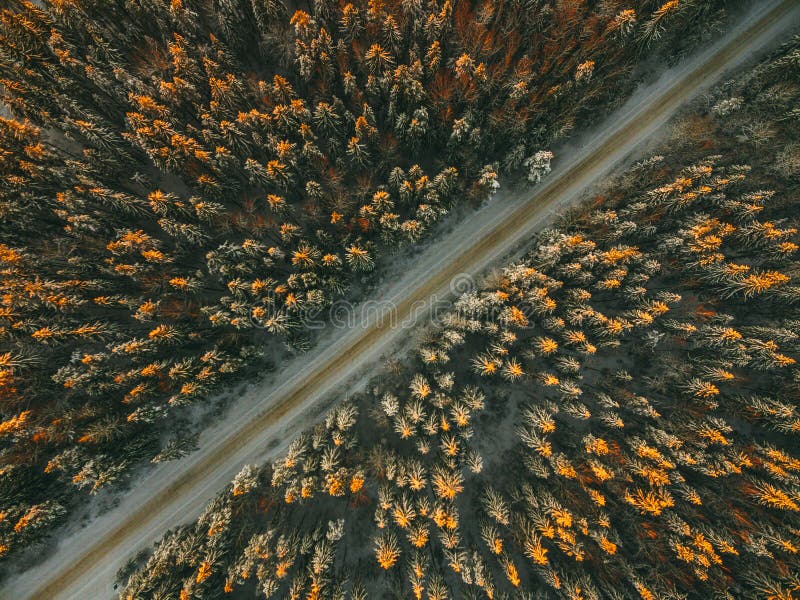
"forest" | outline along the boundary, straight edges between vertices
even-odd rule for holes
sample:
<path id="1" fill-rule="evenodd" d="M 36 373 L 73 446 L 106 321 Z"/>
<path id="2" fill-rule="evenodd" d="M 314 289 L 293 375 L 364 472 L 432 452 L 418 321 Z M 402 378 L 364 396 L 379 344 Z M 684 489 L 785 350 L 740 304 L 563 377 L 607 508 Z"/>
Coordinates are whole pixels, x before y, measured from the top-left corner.
<path id="1" fill-rule="evenodd" d="M 738 1 L 437 0 L 280 2 L 276 0 L 6 0 L 0 10 L 0 487 L 0 563 L 28 548 L 38 553 L 45 537 L 91 494 L 122 484 L 136 466 L 176 458 L 191 450 L 191 437 L 176 437 L 192 407 L 203 406 L 221 387 L 271 368 L 272 344 L 300 354 L 315 341 L 301 324 L 369 276 L 377 262 L 414 244 L 456 207 L 481 203 L 503 177 L 535 175 L 553 143 L 594 122 L 628 95 L 653 62 L 675 60 L 722 29 Z M 755 298 L 793 290 L 777 269 L 709 275 L 716 265 L 697 266 L 699 282 L 724 287 L 724 296 Z M 790 234 L 775 226 L 732 235 L 776 260 L 790 257 Z M 500 365 L 493 342 L 480 356 L 489 371 L 528 382 L 524 357 Z M 612 296 L 623 271 L 641 263 L 640 280 L 653 267 L 636 253 L 618 258 L 599 297 Z M 236 495 L 239 516 L 268 501 L 257 493 Z M 216 586 L 220 568 L 214 559 L 194 585 Z M 281 494 L 302 494 L 300 481 L 288 470 Z M 463 444 L 459 428 L 449 433 L 457 465 Z M 751 133 L 762 136 L 789 125 L 790 116 Z M 621 334 L 647 316 L 613 319 Z M 722 224 L 710 221 L 702 240 L 727 233 Z M 596 227 L 610 237 L 618 224 L 609 217 Z M 385 546 L 398 549 L 402 537 L 386 530 Z M 305 548 L 312 532 L 286 533 Z M 548 349 L 561 334 L 553 331 L 539 340 Z M 461 401 L 465 419 L 478 407 Z M 796 147 L 785 160 L 796 165 Z M 592 277 L 587 266 L 574 277 Z M 590 250 L 576 241 L 576 253 Z"/>
<path id="2" fill-rule="evenodd" d="M 594 599 L 756 598 L 785 600 L 800 597 L 800 284 L 798 192 L 800 188 L 800 37 L 795 37 L 751 70 L 719 86 L 687 107 L 649 154 L 598 184 L 581 205 L 530 241 L 528 254 L 487 275 L 480 290 L 462 295 L 445 316 L 419 335 L 413 355 L 393 357 L 363 393 L 336 404 L 323 421 L 295 440 L 283 456 L 271 464 L 246 466 L 195 522 L 170 531 L 151 552 L 136 558 L 120 573 L 121 599 L 246 597 L 321 598 L 549 598 Z"/>

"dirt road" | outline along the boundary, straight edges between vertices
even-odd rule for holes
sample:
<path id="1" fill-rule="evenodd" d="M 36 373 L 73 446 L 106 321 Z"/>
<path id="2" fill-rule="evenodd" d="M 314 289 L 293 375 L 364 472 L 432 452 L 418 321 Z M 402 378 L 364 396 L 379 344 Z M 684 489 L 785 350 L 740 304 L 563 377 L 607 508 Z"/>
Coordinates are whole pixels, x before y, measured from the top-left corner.
<path id="1" fill-rule="evenodd" d="M 256 386 L 234 404 L 223 420 L 202 433 L 199 450 L 179 461 L 159 466 L 139 480 L 118 506 L 61 542 L 55 552 L 41 564 L 7 581 L 0 593 L 0 598 L 12 600 L 27 598 L 92 600 L 112 597 L 114 574 L 132 555 L 156 541 L 167 529 L 194 519 L 210 499 L 231 480 L 243 464 L 261 461 L 278 453 L 286 441 L 309 424 L 323 399 L 371 367 L 380 355 L 391 351 L 408 330 L 379 324 L 375 311 L 365 323 L 348 329 L 329 328 L 313 352 L 292 362 L 281 375 L 281 383 L 270 387 Z M 412 268 L 380 297 L 383 304 L 394 306 L 394 319 L 413 321 L 424 317 L 432 298 L 444 299 L 452 295 L 451 283 L 463 274 L 479 274 L 548 222 L 554 214 L 576 202 L 581 193 L 660 129 L 683 103 L 720 79 L 726 71 L 750 57 L 753 52 L 775 43 L 800 21 L 800 6 L 796 0 L 772 0 L 760 3 L 751 15 L 714 45 L 684 65 L 665 74 L 658 83 L 638 93 L 580 148 L 557 164 L 549 178 L 528 197 L 506 197 L 490 203 L 433 244 L 412 263 Z"/>

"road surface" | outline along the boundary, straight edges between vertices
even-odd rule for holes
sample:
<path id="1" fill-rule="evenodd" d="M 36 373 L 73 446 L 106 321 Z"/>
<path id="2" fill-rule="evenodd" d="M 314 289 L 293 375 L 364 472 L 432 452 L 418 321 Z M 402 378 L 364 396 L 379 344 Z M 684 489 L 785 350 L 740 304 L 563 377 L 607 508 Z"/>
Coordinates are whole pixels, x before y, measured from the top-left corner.
<path id="1" fill-rule="evenodd" d="M 202 433 L 199 450 L 181 460 L 158 466 L 143 476 L 123 498 L 119 506 L 93 520 L 86 527 L 61 540 L 52 555 L 24 573 L 9 578 L 0 592 L 1 599 L 58 599 L 90 600 L 114 597 L 113 584 L 116 571 L 138 551 L 151 545 L 169 528 L 196 519 L 207 503 L 231 480 L 244 464 L 262 461 L 279 453 L 287 441 L 311 423 L 322 401 L 357 376 L 364 377 L 382 354 L 390 353 L 408 333 L 404 328 L 380 325 L 374 312 L 364 324 L 346 329 L 329 328 L 314 351 L 290 362 L 278 385 L 256 386 L 233 404 L 222 420 Z M 681 66 L 666 73 L 656 84 L 638 93 L 569 157 L 557 164 L 545 183 L 537 187 L 529 197 L 497 198 L 434 242 L 410 264 L 408 272 L 386 291 L 380 302 L 394 306 L 394 320 L 420 320 L 433 298 L 443 299 L 453 296 L 452 283 L 467 274 L 477 276 L 550 221 L 556 213 L 576 203 L 587 188 L 609 172 L 649 137 L 656 134 L 686 101 L 719 80 L 730 69 L 750 58 L 755 52 L 773 44 L 800 22 L 800 4 L 795 0 L 772 0 L 759 3 L 752 13 L 711 47 Z"/>

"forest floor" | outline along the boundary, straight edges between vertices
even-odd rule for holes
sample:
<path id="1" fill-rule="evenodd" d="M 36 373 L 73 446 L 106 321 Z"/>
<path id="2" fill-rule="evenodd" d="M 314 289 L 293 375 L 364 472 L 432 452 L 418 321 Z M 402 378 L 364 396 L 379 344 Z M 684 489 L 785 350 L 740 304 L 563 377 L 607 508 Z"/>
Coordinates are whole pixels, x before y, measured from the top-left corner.
<path id="1" fill-rule="evenodd" d="M 657 81 L 641 89 L 599 127 L 556 149 L 558 158 L 545 182 L 529 192 L 499 194 L 430 244 L 412 260 L 398 260 L 395 273 L 369 300 L 345 311 L 346 320 L 324 326 L 313 350 L 288 362 L 279 373 L 247 388 L 243 395 L 231 403 L 223 418 L 200 434 L 198 450 L 177 461 L 160 464 L 137 480 L 118 505 L 62 539 L 51 555 L 21 575 L 11 575 L 0 592 L 1 598 L 111 598 L 116 573 L 130 558 L 159 539 L 166 530 L 194 520 L 213 497 L 230 482 L 245 463 L 260 463 L 277 456 L 297 434 L 315 422 L 344 390 L 356 390 L 371 378 L 375 366 L 410 342 L 413 325 L 425 323 L 456 294 L 472 288 L 475 278 L 501 260 L 517 255 L 534 234 L 581 199 L 587 189 L 618 166 L 633 159 L 642 145 L 651 141 L 684 104 L 759 52 L 775 46 L 800 22 L 800 7 L 795 0 L 774 0 L 763 2 L 711 47 L 663 74 Z"/>

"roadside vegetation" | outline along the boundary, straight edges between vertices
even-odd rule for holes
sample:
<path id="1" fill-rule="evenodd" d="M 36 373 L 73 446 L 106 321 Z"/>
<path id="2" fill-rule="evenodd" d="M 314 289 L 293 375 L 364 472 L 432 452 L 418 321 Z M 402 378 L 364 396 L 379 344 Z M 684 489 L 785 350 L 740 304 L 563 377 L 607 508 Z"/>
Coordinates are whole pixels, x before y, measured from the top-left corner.
<path id="1" fill-rule="evenodd" d="M 481 290 L 463 295 L 448 314 L 421 336 L 414 354 L 393 360 L 365 393 L 336 406 L 321 423 L 297 439 L 274 464 L 246 467 L 196 522 L 169 532 L 153 551 L 121 573 L 121 599 L 246 597 L 327 598 L 749 598 L 792 599 L 800 595 L 800 263 L 798 256 L 800 38 L 796 38 L 749 73 L 714 90 L 683 115 L 654 154 L 599 185 L 583 206 L 531 241 L 530 253 L 487 278 Z"/>
<path id="2" fill-rule="evenodd" d="M 6 117 L 0 123 L 0 558 L 33 544 L 64 518 L 80 493 L 95 493 L 122 478 L 134 464 L 177 457 L 192 449 L 191 438 L 175 437 L 177 419 L 245 368 L 265 369 L 264 347 L 272 338 L 298 352 L 309 346 L 303 315 L 321 310 L 372 269 L 377 257 L 418 240 L 457 203 L 482 202 L 504 172 L 537 178 L 547 167 L 549 144 L 594 119 L 631 90 L 633 68 L 644 59 L 676 55 L 717 31 L 731 2 L 616 2 L 318 1 L 290 7 L 274 0 L 101 0 L 6 1 L 0 13 L 0 97 Z"/>

